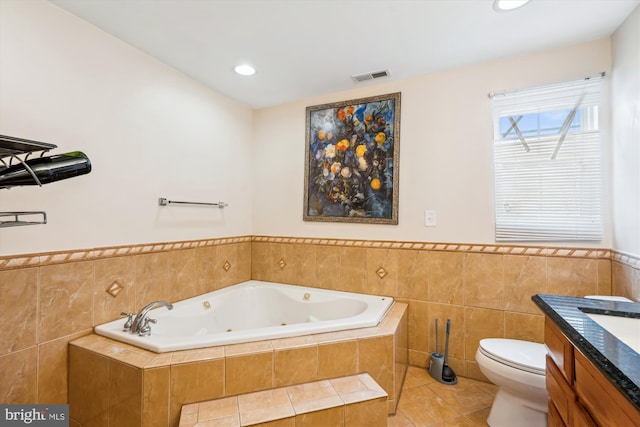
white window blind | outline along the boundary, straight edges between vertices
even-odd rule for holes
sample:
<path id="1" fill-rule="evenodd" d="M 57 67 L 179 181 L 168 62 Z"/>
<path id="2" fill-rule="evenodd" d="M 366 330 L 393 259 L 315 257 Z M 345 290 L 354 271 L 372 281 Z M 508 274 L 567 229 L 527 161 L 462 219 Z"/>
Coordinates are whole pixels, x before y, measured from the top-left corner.
<path id="1" fill-rule="evenodd" d="M 602 239 L 601 174 L 601 148 L 598 124 L 601 78 L 593 78 L 497 95 L 493 95 L 494 109 L 494 148 L 496 241 L 596 241 Z"/>

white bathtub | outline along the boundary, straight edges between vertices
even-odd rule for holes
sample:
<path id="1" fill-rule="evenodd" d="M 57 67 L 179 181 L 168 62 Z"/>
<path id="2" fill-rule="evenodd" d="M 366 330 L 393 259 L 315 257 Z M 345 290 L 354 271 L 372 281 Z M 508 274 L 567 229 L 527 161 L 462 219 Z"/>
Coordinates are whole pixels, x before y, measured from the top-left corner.
<path id="1" fill-rule="evenodd" d="M 182 350 L 297 336 L 375 326 L 381 321 L 393 302 L 393 298 L 335 291 L 265 282 L 252 280 L 175 303 L 173 310 L 158 308 L 149 312 L 149 317 L 157 319 L 157 323 L 151 326 L 151 336 L 142 337 L 122 330 L 125 319 L 116 320 L 95 327 L 95 333 L 159 353 Z"/>

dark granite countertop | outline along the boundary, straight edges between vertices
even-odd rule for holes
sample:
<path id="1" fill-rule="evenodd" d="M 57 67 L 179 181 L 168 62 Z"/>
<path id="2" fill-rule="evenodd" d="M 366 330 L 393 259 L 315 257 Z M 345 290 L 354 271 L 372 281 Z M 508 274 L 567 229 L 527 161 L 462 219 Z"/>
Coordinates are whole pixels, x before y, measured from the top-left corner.
<path id="1" fill-rule="evenodd" d="M 620 302 L 589 299 L 543 294 L 538 294 L 531 297 L 534 302 L 559 328 L 570 340 L 636 408 L 640 411 L 640 355 L 607 331 L 585 314 L 580 308 L 590 312 L 601 314 L 614 314 L 626 317 L 640 317 L 640 303 Z"/>

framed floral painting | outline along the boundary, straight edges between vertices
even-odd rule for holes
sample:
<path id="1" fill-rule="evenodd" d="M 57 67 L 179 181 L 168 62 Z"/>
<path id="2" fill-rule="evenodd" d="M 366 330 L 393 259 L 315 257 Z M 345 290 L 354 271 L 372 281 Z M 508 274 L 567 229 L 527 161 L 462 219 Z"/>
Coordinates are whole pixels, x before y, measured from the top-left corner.
<path id="1" fill-rule="evenodd" d="M 398 224 L 398 199 L 400 108 L 400 92 L 366 98 L 308 107 L 306 111 L 306 146 L 304 211 L 303 220 L 308 221 L 325 221 L 388 224 Z"/>

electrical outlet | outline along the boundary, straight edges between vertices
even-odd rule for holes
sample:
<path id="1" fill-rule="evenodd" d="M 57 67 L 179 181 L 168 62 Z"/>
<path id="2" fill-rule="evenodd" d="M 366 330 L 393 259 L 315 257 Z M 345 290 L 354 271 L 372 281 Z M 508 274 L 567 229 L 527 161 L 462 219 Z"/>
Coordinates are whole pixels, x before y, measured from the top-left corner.
<path id="1" fill-rule="evenodd" d="M 435 227 L 436 225 L 436 214 L 435 210 L 425 210 L 424 215 L 424 223 L 425 227 Z"/>

